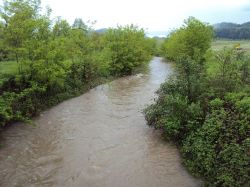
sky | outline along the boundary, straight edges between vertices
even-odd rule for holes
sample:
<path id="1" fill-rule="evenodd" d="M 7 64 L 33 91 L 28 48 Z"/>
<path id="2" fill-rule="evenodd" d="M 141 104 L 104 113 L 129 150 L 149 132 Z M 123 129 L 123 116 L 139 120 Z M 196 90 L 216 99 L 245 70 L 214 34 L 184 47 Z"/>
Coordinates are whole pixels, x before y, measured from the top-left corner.
<path id="1" fill-rule="evenodd" d="M 72 23 L 76 17 L 81 18 L 86 22 L 89 20 L 92 21 L 96 21 L 94 28 L 101 28 L 114 27 L 118 25 L 135 24 L 145 29 L 149 32 L 153 33 L 157 31 L 168 31 L 172 29 L 180 27 L 182 24 L 184 19 L 188 18 L 189 16 L 193 16 L 205 22 L 212 24 L 222 22 L 230 22 L 241 23 L 250 21 L 250 0 L 41 0 L 43 7 L 49 6 L 52 10 L 52 17 L 60 16 Z"/>

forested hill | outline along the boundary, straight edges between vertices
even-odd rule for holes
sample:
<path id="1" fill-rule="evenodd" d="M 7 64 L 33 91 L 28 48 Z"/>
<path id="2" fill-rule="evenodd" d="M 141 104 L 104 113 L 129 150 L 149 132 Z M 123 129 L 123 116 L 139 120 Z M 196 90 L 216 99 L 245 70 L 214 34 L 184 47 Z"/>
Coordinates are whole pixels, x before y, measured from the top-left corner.
<path id="1" fill-rule="evenodd" d="M 248 22 L 241 24 L 231 23 L 223 22 L 214 25 L 215 35 L 218 38 L 238 39 L 250 39 L 250 22 Z"/>

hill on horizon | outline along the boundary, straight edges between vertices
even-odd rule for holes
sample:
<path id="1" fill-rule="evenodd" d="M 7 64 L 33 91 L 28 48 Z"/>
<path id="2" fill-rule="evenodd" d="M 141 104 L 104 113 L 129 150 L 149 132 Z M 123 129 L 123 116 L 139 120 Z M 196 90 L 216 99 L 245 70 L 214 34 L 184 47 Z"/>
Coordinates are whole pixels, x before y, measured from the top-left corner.
<path id="1" fill-rule="evenodd" d="M 250 21 L 241 24 L 229 22 L 223 22 L 212 25 L 214 29 L 216 39 L 217 38 L 238 40 L 236 39 L 250 39 Z M 157 38 L 164 38 L 168 36 L 169 32 L 170 31 L 149 31 L 145 33 L 148 37 L 152 38 L 156 37 Z M 104 33 L 109 29 L 107 28 L 99 28 L 101 29 L 97 29 L 94 31 L 101 34 Z"/>
<path id="2" fill-rule="evenodd" d="M 239 24 L 228 22 L 221 22 L 223 23 L 218 23 L 213 25 L 215 33 L 215 36 L 218 38 L 235 39 L 250 39 L 250 22 L 244 22 L 246 23 Z"/>

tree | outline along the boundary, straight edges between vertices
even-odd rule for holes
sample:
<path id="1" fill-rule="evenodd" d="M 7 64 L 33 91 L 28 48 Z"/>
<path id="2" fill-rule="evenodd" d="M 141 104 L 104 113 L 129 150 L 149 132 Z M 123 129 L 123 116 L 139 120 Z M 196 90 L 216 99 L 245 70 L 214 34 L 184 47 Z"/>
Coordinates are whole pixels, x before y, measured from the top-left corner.
<path id="1" fill-rule="evenodd" d="M 0 61 L 6 60 L 8 57 L 8 51 L 5 46 L 4 35 L 4 23 L 0 21 Z"/>
<path id="2" fill-rule="evenodd" d="M 165 57 L 175 61 L 180 57 L 183 56 L 187 56 L 194 60 L 198 60 L 197 58 L 199 57 L 203 57 L 205 53 L 210 47 L 213 36 L 213 31 L 212 27 L 207 24 L 200 21 L 192 17 L 190 17 L 190 18 L 184 21 L 184 25 L 179 29 L 172 32 L 163 43 L 163 52 Z"/>
<path id="3" fill-rule="evenodd" d="M 131 74 L 131 73 L 134 68 L 139 66 L 146 62 L 150 59 L 150 49 L 148 46 L 147 39 L 145 38 L 145 34 L 143 29 L 139 29 L 139 28 L 133 25 L 129 25 L 131 26 L 119 27 L 116 29 L 109 29 L 105 34 L 105 38 L 107 45 L 111 52 L 111 57 L 112 61 L 111 66 L 111 70 L 112 74 L 121 75 Z"/>
<path id="4" fill-rule="evenodd" d="M 69 31 L 70 33 L 71 28 L 69 24 L 66 20 L 63 20 L 59 17 L 56 21 L 56 22 L 53 28 L 53 35 L 54 39 L 56 37 L 68 37 L 69 35 Z"/>
<path id="5" fill-rule="evenodd" d="M 89 30 L 87 25 L 85 24 L 81 18 L 76 18 L 74 21 L 73 25 L 72 26 L 73 29 L 80 29 L 84 31 L 85 32 L 87 32 Z"/>
<path id="6" fill-rule="evenodd" d="M 33 36 L 36 31 L 36 18 L 39 12 L 40 2 L 39 0 L 28 1 L 22 0 L 17 0 L 9 1 L 5 0 L 3 8 L 2 6 L 0 12 L 0 16 L 4 21 L 4 27 L 3 31 L 5 43 L 8 45 L 9 51 L 13 54 L 15 59 L 18 64 L 28 55 L 28 51 L 25 46 Z M 21 71 L 22 67 L 20 63 L 20 67 L 19 71 Z"/>

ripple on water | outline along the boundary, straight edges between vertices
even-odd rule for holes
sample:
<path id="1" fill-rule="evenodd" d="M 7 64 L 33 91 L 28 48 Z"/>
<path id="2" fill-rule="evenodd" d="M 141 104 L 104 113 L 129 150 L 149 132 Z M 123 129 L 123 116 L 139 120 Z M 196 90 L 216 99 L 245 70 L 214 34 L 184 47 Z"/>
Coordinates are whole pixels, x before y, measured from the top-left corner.
<path id="1" fill-rule="evenodd" d="M 78 97 L 66 101 L 44 112 L 38 117 L 33 120 L 38 124 L 34 127 L 20 123 L 12 125 L 9 129 L 1 133 L 1 141 L 4 147 L 0 149 L 0 176 L 1 186 L 62 186 L 113 187 L 164 186 L 168 187 L 199 186 L 202 184 L 188 174 L 181 164 L 181 160 L 178 151 L 175 146 L 167 143 L 161 139 L 157 131 L 146 126 L 146 122 L 141 111 L 148 103 L 153 102 L 154 94 L 161 84 L 172 72 L 171 67 L 168 63 L 164 63 L 161 58 L 154 58 L 150 64 L 150 71 L 145 74 L 138 74 L 134 76 L 124 77 L 107 84 L 101 85 Z"/>

